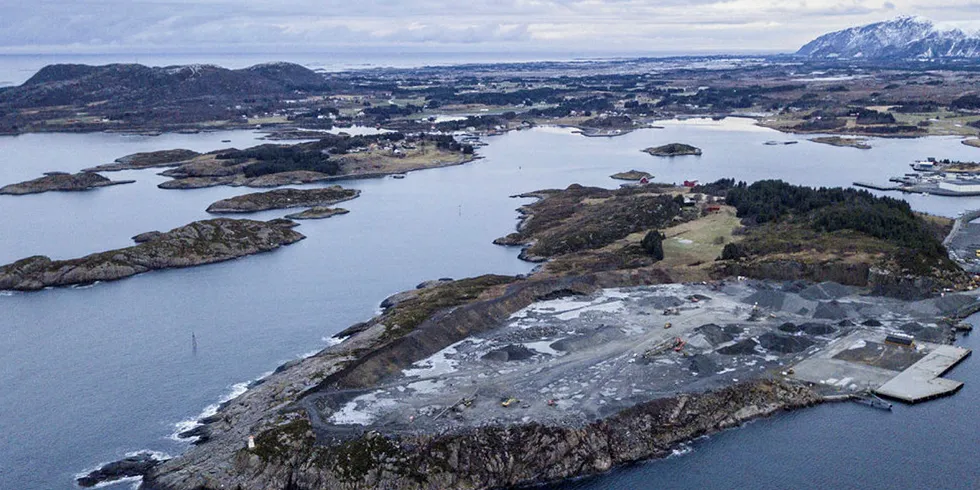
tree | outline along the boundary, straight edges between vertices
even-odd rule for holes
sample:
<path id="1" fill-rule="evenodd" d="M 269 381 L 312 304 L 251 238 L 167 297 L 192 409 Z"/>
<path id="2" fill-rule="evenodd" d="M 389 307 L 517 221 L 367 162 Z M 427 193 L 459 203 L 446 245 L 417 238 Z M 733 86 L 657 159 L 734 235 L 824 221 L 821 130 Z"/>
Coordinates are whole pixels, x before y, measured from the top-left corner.
<path id="1" fill-rule="evenodd" d="M 724 246 L 720 259 L 723 260 L 736 260 L 746 256 L 745 250 L 739 244 L 733 243 L 729 243 Z"/>
<path id="2" fill-rule="evenodd" d="M 659 261 L 664 259 L 664 253 L 662 243 L 663 239 L 665 238 L 663 234 L 655 230 L 647 233 L 641 242 L 641 247 L 656 260 Z"/>

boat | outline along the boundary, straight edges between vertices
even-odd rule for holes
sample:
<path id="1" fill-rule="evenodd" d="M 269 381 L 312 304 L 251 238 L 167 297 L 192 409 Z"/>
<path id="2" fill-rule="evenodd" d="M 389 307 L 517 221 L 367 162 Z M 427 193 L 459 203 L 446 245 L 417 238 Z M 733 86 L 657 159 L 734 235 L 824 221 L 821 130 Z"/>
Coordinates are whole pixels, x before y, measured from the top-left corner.
<path id="1" fill-rule="evenodd" d="M 225 140 L 221 140 L 222 143 L 229 143 L 232 141 L 227 139 Z"/>
<path id="2" fill-rule="evenodd" d="M 397 179 L 403 179 L 407 176 L 404 174 L 394 174 L 393 173 L 392 178 Z"/>

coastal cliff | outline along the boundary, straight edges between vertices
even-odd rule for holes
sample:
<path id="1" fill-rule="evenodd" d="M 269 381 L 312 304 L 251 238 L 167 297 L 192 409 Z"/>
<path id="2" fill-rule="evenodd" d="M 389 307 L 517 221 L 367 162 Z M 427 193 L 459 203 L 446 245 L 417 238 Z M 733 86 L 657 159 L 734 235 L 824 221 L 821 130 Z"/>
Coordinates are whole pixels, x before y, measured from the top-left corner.
<path id="1" fill-rule="evenodd" d="M 194 468 L 197 477 L 187 478 L 186 467 L 165 465 L 149 474 L 140 488 L 147 490 L 179 490 L 241 487 L 276 489 L 356 489 L 495 488 L 542 483 L 604 472 L 618 465 L 667 455 L 681 443 L 781 411 L 819 404 L 820 397 L 805 387 L 772 381 L 756 381 L 706 393 L 676 396 L 638 405 L 608 418 L 578 428 L 529 424 L 504 427 L 483 427 L 458 434 L 387 437 L 373 431 L 334 447 L 316 447 L 309 421 L 299 418 L 272 433 L 261 434 L 256 450 L 237 449 L 232 467 Z M 232 480 L 223 480 L 229 470 L 238 475 Z M 274 447 L 266 451 L 265 443 Z"/>

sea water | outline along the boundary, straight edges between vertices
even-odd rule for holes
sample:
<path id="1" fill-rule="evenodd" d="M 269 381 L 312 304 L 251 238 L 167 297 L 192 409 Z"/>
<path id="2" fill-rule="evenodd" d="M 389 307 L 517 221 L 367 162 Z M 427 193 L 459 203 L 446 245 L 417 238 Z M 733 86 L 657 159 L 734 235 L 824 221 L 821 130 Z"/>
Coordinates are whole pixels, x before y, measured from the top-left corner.
<path id="1" fill-rule="evenodd" d="M 293 358 L 326 346 L 331 335 L 374 314 L 383 297 L 433 278 L 528 273 L 533 266 L 517 259 L 517 249 L 494 246 L 491 241 L 514 230 L 518 216 L 514 209 L 530 200 L 507 197 L 544 188 L 563 188 L 572 183 L 610 187 L 620 185 L 608 175 L 628 169 L 647 170 L 659 181 L 781 178 L 795 183 L 820 186 L 848 185 L 855 180 L 881 181 L 907 171 L 909 162 L 924 157 L 976 159 L 980 151 L 946 137 L 903 140 L 871 139 L 872 150 L 831 147 L 754 126 L 749 119 L 666 121 L 663 129 L 646 129 L 616 138 L 586 138 L 564 128 L 542 128 L 489 138 L 477 161 L 464 165 L 409 173 L 406 179 L 353 180 L 341 184 L 362 190 L 361 198 L 341 204 L 352 213 L 299 226 L 308 239 L 269 253 L 202 267 L 154 272 L 107 284 L 0 295 L 0 428 L 5 446 L 0 453 L 0 488 L 72 488 L 74 475 L 139 449 L 179 454 L 186 446 L 172 435 L 248 382 Z M 976 451 L 979 436 L 972 418 L 977 376 L 971 359 L 949 376 L 968 382 L 961 393 L 951 398 L 883 414 L 863 406 L 831 405 L 765 420 L 694 444 L 691 453 L 568 486 L 633 488 L 715 486 L 782 488 L 826 484 L 845 486 L 919 486 L 924 480 L 902 469 L 907 457 L 918 457 L 916 469 L 931 467 L 947 486 L 976 481 L 975 465 L 950 463 L 952 453 Z M 64 259 L 131 244 L 130 237 L 140 232 L 168 229 L 210 216 L 203 210 L 213 201 L 252 190 L 226 187 L 192 190 L 160 190 L 159 169 L 104 174 L 138 182 L 83 192 L 0 197 L 0 264 L 38 253 Z M 0 138 L 0 185 L 33 178 L 48 170 L 77 171 L 133 152 L 183 147 L 199 151 L 255 144 L 258 133 L 238 131 L 152 137 L 111 134 L 36 134 Z M 980 199 L 901 195 L 919 210 L 950 216 L 980 206 Z M 641 152 L 643 148 L 673 142 L 690 143 L 705 150 L 701 157 L 657 158 Z M 270 220 L 290 211 L 269 211 L 247 217 Z M 788 146 L 764 146 L 772 139 L 800 141 Z"/>

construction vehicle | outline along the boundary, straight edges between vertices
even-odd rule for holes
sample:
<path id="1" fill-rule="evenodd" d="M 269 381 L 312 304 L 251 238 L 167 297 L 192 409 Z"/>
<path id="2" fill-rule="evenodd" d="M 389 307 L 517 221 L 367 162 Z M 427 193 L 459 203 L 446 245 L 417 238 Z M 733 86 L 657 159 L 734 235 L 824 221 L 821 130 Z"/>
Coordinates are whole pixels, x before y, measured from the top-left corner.
<path id="1" fill-rule="evenodd" d="M 668 329 L 672 327 L 672 323 L 670 322 L 666 322 L 664 326 L 664 329 Z"/>
<path id="2" fill-rule="evenodd" d="M 501 406 L 506 408 L 518 402 L 519 401 L 515 398 L 511 397 L 501 402 Z"/>
<path id="3" fill-rule="evenodd" d="M 675 338 L 675 344 L 673 348 L 675 352 L 681 352 L 686 344 L 686 341 L 678 337 L 679 338 Z"/>

